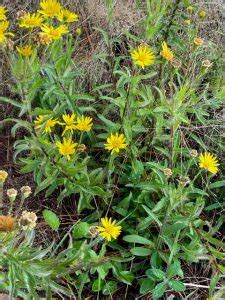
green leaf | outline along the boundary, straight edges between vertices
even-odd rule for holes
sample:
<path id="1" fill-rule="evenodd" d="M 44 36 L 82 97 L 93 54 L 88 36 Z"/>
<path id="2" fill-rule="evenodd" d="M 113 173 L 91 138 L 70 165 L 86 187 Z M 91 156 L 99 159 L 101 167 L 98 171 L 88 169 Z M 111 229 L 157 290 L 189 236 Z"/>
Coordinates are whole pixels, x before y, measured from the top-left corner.
<path id="1" fill-rule="evenodd" d="M 105 295 L 110 295 L 114 294 L 117 289 L 117 283 L 114 281 L 107 281 L 102 290 L 102 293 Z"/>
<path id="2" fill-rule="evenodd" d="M 81 222 L 77 224 L 74 228 L 72 234 L 74 239 L 78 239 L 86 237 L 89 231 L 90 225 L 86 222 Z"/>
<path id="3" fill-rule="evenodd" d="M 152 250 L 142 247 L 135 247 L 131 249 L 130 248 L 131 253 L 136 256 L 149 256 L 152 252 Z"/>
<path id="4" fill-rule="evenodd" d="M 152 294 L 153 298 L 153 299 L 157 299 L 161 297 L 162 297 L 166 290 L 166 283 L 164 282 L 160 282 L 162 283 L 157 284 L 154 289 Z"/>
<path id="5" fill-rule="evenodd" d="M 104 282 L 103 281 L 101 278 L 99 278 L 95 280 L 94 281 L 92 285 L 92 291 L 94 292 L 98 292 L 102 290 Z"/>
<path id="6" fill-rule="evenodd" d="M 46 222 L 53 230 L 57 231 L 60 225 L 60 221 L 57 215 L 53 212 L 49 210 L 45 209 L 42 213 L 44 218 Z"/>
<path id="7" fill-rule="evenodd" d="M 173 290 L 178 291 L 184 291 L 186 288 L 184 284 L 182 282 L 175 280 L 173 280 L 173 279 L 169 281 L 169 285 Z"/>
<path id="8" fill-rule="evenodd" d="M 225 180 L 221 180 L 223 181 L 217 181 L 213 183 L 210 184 L 209 187 L 210 188 L 212 189 L 221 187 L 225 186 Z"/>
<path id="9" fill-rule="evenodd" d="M 151 269 L 152 272 L 154 276 L 158 278 L 159 279 L 164 279 L 165 277 L 165 272 L 161 271 L 163 270 L 157 269 Z"/>
<path id="10" fill-rule="evenodd" d="M 123 240 L 130 243 L 137 243 L 147 245 L 154 247 L 155 245 L 154 243 L 146 238 L 142 237 L 138 235 L 127 235 L 123 237 Z"/>
<path id="11" fill-rule="evenodd" d="M 153 289 L 154 285 L 154 281 L 150 280 L 152 279 L 146 278 L 142 281 L 142 282 L 140 286 L 140 294 L 145 294 L 149 292 Z"/>

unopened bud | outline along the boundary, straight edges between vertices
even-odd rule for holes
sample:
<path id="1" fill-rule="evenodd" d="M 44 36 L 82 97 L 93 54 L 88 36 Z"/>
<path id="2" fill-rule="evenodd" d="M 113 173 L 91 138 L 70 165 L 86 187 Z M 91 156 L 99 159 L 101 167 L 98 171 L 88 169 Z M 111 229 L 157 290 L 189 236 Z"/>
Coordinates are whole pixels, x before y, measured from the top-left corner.
<path id="1" fill-rule="evenodd" d="M 180 68 L 182 64 L 182 63 L 178 58 L 174 57 L 173 57 L 171 61 L 171 63 L 174 67 L 175 68 Z"/>
<path id="2" fill-rule="evenodd" d="M 190 155 L 194 158 L 198 156 L 198 154 L 197 150 L 193 149 L 190 151 Z"/>
<path id="3" fill-rule="evenodd" d="M 163 171 L 163 172 L 166 177 L 170 177 L 172 174 L 172 170 L 169 168 L 165 168 Z"/>
<path id="4" fill-rule="evenodd" d="M 203 44 L 204 40 L 201 38 L 195 38 L 193 41 L 194 45 L 198 47 L 199 47 Z"/>
<path id="5" fill-rule="evenodd" d="M 202 67 L 207 68 L 211 67 L 212 66 L 212 62 L 208 61 L 210 60 L 206 60 L 202 62 Z"/>
<path id="6" fill-rule="evenodd" d="M 18 11 L 16 14 L 16 18 L 19 19 L 23 19 L 26 15 L 27 14 L 26 11 L 22 10 Z"/>
<path id="7" fill-rule="evenodd" d="M 29 196 L 32 192 L 30 186 L 25 186 L 21 187 L 20 191 L 21 191 L 23 199 L 25 199 L 29 197 Z"/>
<path id="8" fill-rule="evenodd" d="M 18 193 L 17 190 L 12 188 L 13 189 L 8 189 L 7 191 L 7 195 L 12 203 L 13 202 L 14 202 Z"/>
<path id="9" fill-rule="evenodd" d="M 8 173 L 6 171 L 2 170 L 0 170 L 0 183 L 4 183 L 8 176 Z"/>
<path id="10" fill-rule="evenodd" d="M 81 28 L 78 27 L 76 30 L 76 34 L 79 35 L 81 35 L 81 31 L 82 33 Z"/>

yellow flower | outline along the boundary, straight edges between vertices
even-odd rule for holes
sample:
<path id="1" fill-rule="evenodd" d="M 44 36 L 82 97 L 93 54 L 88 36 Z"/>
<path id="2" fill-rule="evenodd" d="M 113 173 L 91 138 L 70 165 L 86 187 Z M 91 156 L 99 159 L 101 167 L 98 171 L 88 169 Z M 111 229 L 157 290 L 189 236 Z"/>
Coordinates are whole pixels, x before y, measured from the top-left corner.
<path id="1" fill-rule="evenodd" d="M 82 116 L 79 118 L 78 116 L 77 121 L 76 129 L 77 129 L 81 131 L 86 132 L 90 131 L 92 126 L 93 126 L 92 119 L 91 117 L 86 117 Z"/>
<path id="2" fill-rule="evenodd" d="M 30 14 L 29 12 L 24 16 L 26 17 L 24 17 L 20 20 L 19 27 L 24 27 L 28 29 L 33 28 L 39 27 L 41 26 L 43 21 L 43 17 L 40 14 L 36 13 Z"/>
<path id="3" fill-rule="evenodd" d="M 122 227 L 117 225 L 115 219 L 113 222 L 111 218 L 104 217 L 106 218 L 101 218 L 101 220 L 102 226 L 98 226 L 97 228 L 100 233 L 98 234 L 101 236 L 107 240 L 107 241 L 111 241 L 113 239 L 117 239 L 121 232 Z"/>
<path id="4" fill-rule="evenodd" d="M 112 153 L 116 152 L 117 153 L 122 149 L 126 148 L 127 144 L 124 142 L 126 142 L 124 134 L 118 134 L 120 133 L 112 134 L 111 132 L 111 136 L 107 138 L 107 143 L 105 145 L 105 149 L 106 149 L 113 152 Z"/>
<path id="5" fill-rule="evenodd" d="M 82 33 L 81 28 L 78 27 L 75 32 L 76 32 L 77 35 L 81 35 L 81 31 Z"/>
<path id="6" fill-rule="evenodd" d="M 201 18 L 205 18 L 206 16 L 206 12 L 202 10 L 200 12 L 199 10 L 199 15 Z"/>
<path id="7" fill-rule="evenodd" d="M 35 128 L 36 130 L 41 128 L 44 121 L 44 116 L 42 115 L 40 115 L 36 117 L 36 120 L 34 120 Z"/>
<path id="8" fill-rule="evenodd" d="M 0 182 L 5 182 L 6 178 L 7 180 L 8 174 L 6 171 L 2 170 L 0 170 Z"/>
<path id="9" fill-rule="evenodd" d="M 160 55 L 168 61 L 172 60 L 173 58 L 173 53 L 168 47 L 165 41 L 164 43 L 163 41 L 162 46 L 162 51 L 161 49 Z"/>
<path id="10" fill-rule="evenodd" d="M 10 32 L 7 32 L 7 30 L 9 26 L 9 21 L 3 21 L 1 22 L 0 23 L 0 44 L 5 43 L 6 43 L 8 39 L 7 40 L 7 36 L 14 36 L 14 34 Z"/>
<path id="11" fill-rule="evenodd" d="M 207 152 L 204 152 L 206 153 L 200 155 L 199 160 L 199 166 L 200 168 L 205 169 L 212 173 L 212 174 L 216 174 L 218 171 L 218 167 L 219 165 L 217 157 Z"/>
<path id="12" fill-rule="evenodd" d="M 72 132 L 70 133 L 73 133 L 73 130 L 76 129 L 75 120 L 76 116 L 77 115 L 73 113 L 72 115 L 67 114 L 63 114 L 62 117 L 65 123 L 62 123 L 62 125 L 65 125 L 65 128 L 62 135 L 63 136 L 68 130 Z"/>
<path id="13" fill-rule="evenodd" d="M 153 64 L 154 64 L 155 60 L 155 55 L 151 49 L 151 48 L 146 45 L 142 45 L 138 46 L 137 50 L 133 50 L 131 53 L 132 58 L 135 64 L 136 64 L 142 67 L 143 70 L 146 66 L 149 66 Z"/>
<path id="14" fill-rule="evenodd" d="M 202 45 L 204 40 L 200 38 L 195 38 L 193 41 L 194 44 L 198 47 Z"/>
<path id="15" fill-rule="evenodd" d="M 70 160 L 70 155 L 73 155 L 75 152 L 75 148 L 77 147 L 78 143 L 73 143 L 72 139 L 71 138 L 65 139 L 67 138 L 63 138 L 63 142 L 62 143 L 58 141 L 57 143 L 56 141 L 56 144 L 58 148 L 60 154 L 64 156 L 66 156 L 67 159 Z"/>
<path id="16" fill-rule="evenodd" d="M 78 21 L 78 16 L 77 14 L 70 11 L 66 9 L 61 9 L 58 15 L 57 14 L 57 18 L 59 21 L 69 23 Z"/>
<path id="17" fill-rule="evenodd" d="M 40 2 L 41 10 L 38 10 L 38 12 L 44 16 L 46 18 L 52 18 L 57 17 L 60 12 L 61 8 L 61 4 L 56 0 L 44 0 Z"/>
<path id="18" fill-rule="evenodd" d="M 50 133 L 52 132 L 52 128 L 57 124 L 59 123 L 57 117 L 56 119 L 50 118 L 46 120 L 44 124 L 44 131 L 43 129 L 42 133 Z"/>
<path id="19" fill-rule="evenodd" d="M 33 52 L 32 47 L 31 45 L 26 45 L 23 47 L 16 47 L 17 50 L 22 56 L 29 57 L 32 53 Z"/>
<path id="20" fill-rule="evenodd" d="M 55 27 L 44 25 L 41 27 L 42 31 L 41 34 L 45 34 L 45 36 L 51 40 L 58 40 L 63 34 L 68 33 L 68 29 L 67 26 L 63 25 L 57 26 L 59 27 Z"/>
<path id="21" fill-rule="evenodd" d="M 6 16 L 6 12 L 7 10 L 4 6 L 0 5 L 0 21 L 5 21 L 7 19 Z"/>

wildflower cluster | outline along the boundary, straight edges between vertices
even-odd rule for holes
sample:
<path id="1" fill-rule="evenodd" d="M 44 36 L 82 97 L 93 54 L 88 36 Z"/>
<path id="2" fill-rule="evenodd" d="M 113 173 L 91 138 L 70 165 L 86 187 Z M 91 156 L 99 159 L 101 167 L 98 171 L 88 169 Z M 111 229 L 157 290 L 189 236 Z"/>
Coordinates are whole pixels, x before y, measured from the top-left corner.
<path id="1" fill-rule="evenodd" d="M 17 13 L 17 19 L 19 27 L 29 32 L 29 41 L 25 45 L 21 40 L 20 45 L 16 46 L 18 53 L 25 57 L 29 57 L 33 52 L 38 45 L 39 44 L 48 45 L 55 41 L 60 39 L 64 35 L 70 31 L 69 26 L 70 23 L 78 22 L 79 19 L 77 14 L 67 9 L 63 8 L 61 4 L 56 0 L 44 0 L 40 2 L 40 9 L 33 13 L 27 12 L 22 11 Z M 0 44 L 5 45 L 9 45 L 11 41 L 10 41 L 9 37 L 14 37 L 14 34 L 8 30 L 10 24 L 7 18 L 7 10 L 4 6 L 0 6 Z"/>

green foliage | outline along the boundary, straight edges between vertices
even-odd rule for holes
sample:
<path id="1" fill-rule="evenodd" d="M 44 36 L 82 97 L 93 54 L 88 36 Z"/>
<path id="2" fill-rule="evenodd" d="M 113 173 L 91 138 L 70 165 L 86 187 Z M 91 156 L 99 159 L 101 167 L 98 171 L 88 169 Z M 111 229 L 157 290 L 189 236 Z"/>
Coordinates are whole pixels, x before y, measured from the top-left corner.
<path id="1" fill-rule="evenodd" d="M 201 46 L 194 45 L 194 39 L 200 36 L 196 25 L 200 9 L 189 1 L 148 1 L 145 8 L 146 18 L 131 31 L 124 33 L 120 41 L 107 30 L 100 28 L 96 30 L 101 36 L 104 43 L 103 50 L 95 56 L 110 71 L 108 82 L 99 82 L 91 89 L 80 83 L 79 78 L 84 70 L 80 70 L 72 59 L 78 42 L 69 34 L 40 50 L 34 51 L 31 57 L 25 58 L 14 52 L 10 53 L 10 64 L 14 82 L 11 89 L 19 96 L 17 100 L 1 97 L 1 101 L 14 106 L 18 111 L 18 119 L 8 118 L 4 122 L 15 122 L 11 132 L 15 136 L 22 127 L 26 134 L 14 144 L 14 158 L 21 166 L 21 173 L 32 173 L 37 186 L 35 193 L 44 192 L 47 198 L 54 193 L 58 195 L 58 205 L 63 205 L 69 197 L 75 201 L 78 220 L 57 246 L 42 251 L 31 247 L 33 240 L 24 246 L 23 242 L 16 246 L 10 242 L 9 251 L 2 251 L 2 266 L 6 265 L 7 275 L 2 284 L 11 295 L 37 299 L 39 290 L 44 291 L 50 300 L 52 292 L 68 296 L 76 294 L 81 299 L 86 288 L 99 295 L 111 296 L 119 291 L 122 285 L 139 287 L 139 295 L 151 294 L 154 300 L 166 296 L 169 289 L 178 292 L 185 298 L 188 290 L 183 265 L 194 263 L 201 265 L 205 260 L 210 271 L 211 281 L 209 292 L 211 298 L 217 294 L 225 271 L 223 264 L 225 256 L 220 230 L 224 222 L 224 216 L 219 216 L 224 207 L 220 200 L 224 194 L 223 164 L 219 165 L 219 171 L 213 172 L 207 163 L 204 167 L 199 165 L 199 154 L 207 152 L 214 153 L 220 158 L 219 154 L 223 152 L 223 142 L 203 128 L 214 126 L 220 128 L 221 124 L 212 122 L 213 113 L 222 110 L 224 91 L 217 65 L 221 55 L 209 42 Z M 144 42 L 152 47 L 156 57 L 153 64 L 142 68 L 132 60 L 131 52 Z M 99 229 L 100 218 L 105 216 L 117 220 L 117 226 L 122 226 L 122 233 L 111 241 L 103 238 L 104 223 Z M 110 153 L 105 147 L 111 135 L 117 133 L 124 136 L 126 148 Z M 60 220 L 52 211 L 45 209 L 42 214 L 50 227 L 60 235 Z M 62 153 L 57 145 L 64 139 L 72 139 L 76 144 L 74 153 Z M 82 116 L 91 116 L 94 125 L 88 130 L 78 130 L 78 119 Z M 65 114 L 76 114 L 75 127 L 65 130 Z M 112 24 L 115 2 L 106 0 L 109 28 Z M 167 60 L 161 51 L 164 41 L 173 53 L 173 57 Z M 117 54 L 113 50 L 122 39 L 126 41 L 126 49 Z M 58 253 L 65 241 L 69 243 L 69 248 Z M 46 131 L 48 120 L 55 120 L 55 124 Z M 66 282 L 61 286 L 56 278 L 60 275 Z M 105 230 L 109 235 L 115 223 Z M 208 59 L 213 63 L 209 67 L 204 64 Z M 49 55 L 43 58 L 41 50 Z M 55 247 L 52 252 L 57 255 L 51 256 L 50 250 Z"/>

